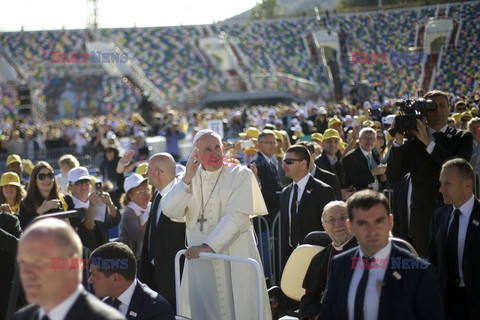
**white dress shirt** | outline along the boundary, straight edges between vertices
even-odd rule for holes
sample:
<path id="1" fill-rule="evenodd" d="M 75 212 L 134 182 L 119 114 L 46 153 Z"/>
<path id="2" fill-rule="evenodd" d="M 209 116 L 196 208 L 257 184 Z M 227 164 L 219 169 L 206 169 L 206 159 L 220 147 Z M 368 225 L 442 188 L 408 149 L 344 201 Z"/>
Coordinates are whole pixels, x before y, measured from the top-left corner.
<path id="1" fill-rule="evenodd" d="M 474 202 L 474 196 L 472 195 L 470 199 L 458 209 L 461 211 L 461 215 L 459 217 L 459 224 L 458 235 L 457 248 L 458 258 L 457 256 L 460 281 L 459 287 L 465 287 L 464 277 L 463 272 L 463 260 L 464 250 L 466 235 L 471 214 L 473 210 Z M 453 213 L 456 208 L 453 205 L 453 209 L 450 215 L 449 220 L 447 236 L 454 218 L 454 214 Z"/>
<path id="2" fill-rule="evenodd" d="M 427 127 L 427 131 L 430 141 L 430 142 L 426 148 L 426 151 L 430 154 L 432 153 L 434 148 L 436 144 L 435 142 L 435 138 L 433 135 L 433 133 L 437 132 L 441 132 L 445 133 L 447 128 L 448 128 L 448 125 L 446 125 L 443 127 L 438 131 L 435 130 L 429 127 Z"/>
<path id="3" fill-rule="evenodd" d="M 66 299 L 62 302 L 56 306 L 48 313 L 48 317 L 52 320 L 63 320 L 65 319 L 67 314 L 70 310 L 81 293 L 83 289 L 82 285 L 80 284 L 79 284 L 76 290 Z M 39 311 L 39 320 L 44 316 L 47 314 L 43 308 L 42 306 Z"/>
<path id="4" fill-rule="evenodd" d="M 126 316 L 131 300 L 137 284 L 137 279 L 134 279 L 134 280 L 130 286 L 117 298 L 120 302 L 120 304 L 118 308 L 119 312 L 123 315 Z"/>
<path id="5" fill-rule="evenodd" d="M 364 319 L 368 320 L 371 319 L 377 319 L 380 299 L 381 289 L 384 284 L 383 282 L 386 270 L 380 267 L 370 269 L 364 299 Z M 363 274 L 364 270 L 362 267 L 354 270 L 350 283 L 348 294 L 348 316 L 349 320 L 354 320 L 355 299 L 358 286 Z M 371 257 L 377 259 L 377 264 L 380 264 L 381 259 L 389 259 L 392 247 L 391 241 L 389 240 L 386 246 Z M 358 255 L 361 259 L 365 255 L 359 246 Z"/>

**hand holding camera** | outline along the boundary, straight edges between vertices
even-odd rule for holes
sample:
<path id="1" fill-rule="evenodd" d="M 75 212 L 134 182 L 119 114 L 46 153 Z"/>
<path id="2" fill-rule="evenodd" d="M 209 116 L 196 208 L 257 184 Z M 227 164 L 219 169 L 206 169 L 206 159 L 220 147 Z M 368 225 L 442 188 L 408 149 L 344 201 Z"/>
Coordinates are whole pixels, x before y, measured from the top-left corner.
<path id="1" fill-rule="evenodd" d="M 49 200 L 44 200 L 41 206 L 37 209 L 36 213 L 41 215 L 53 209 L 60 209 L 62 208 L 62 204 L 60 200 L 58 199 L 53 199 Z"/>

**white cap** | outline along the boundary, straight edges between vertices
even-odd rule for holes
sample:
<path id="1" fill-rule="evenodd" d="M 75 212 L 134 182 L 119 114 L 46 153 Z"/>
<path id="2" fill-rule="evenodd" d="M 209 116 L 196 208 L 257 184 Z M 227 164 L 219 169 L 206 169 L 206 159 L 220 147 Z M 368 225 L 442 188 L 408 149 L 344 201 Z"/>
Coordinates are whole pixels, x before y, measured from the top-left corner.
<path id="1" fill-rule="evenodd" d="M 76 167 L 70 170 L 69 173 L 68 178 L 69 182 L 74 183 L 81 180 L 90 180 L 90 176 L 88 171 L 85 167 L 81 166 L 80 167 Z"/>
<path id="2" fill-rule="evenodd" d="M 106 135 L 106 139 L 116 139 L 116 136 L 114 132 L 110 131 L 108 131 Z"/>
<path id="3" fill-rule="evenodd" d="M 124 188 L 125 192 L 127 192 L 133 188 L 137 187 L 138 186 L 146 180 L 148 179 L 146 178 L 145 178 L 139 174 L 135 173 L 126 178 L 124 182 Z"/>
<path id="4" fill-rule="evenodd" d="M 221 144 L 222 139 L 220 135 L 214 131 L 210 129 L 204 129 L 197 132 L 197 133 L 193 139 L 193 145 L 195 145 L 198 140 L 205 135 L 211 135 L 217 138 L 220 142 Z"/>
<path id="5" fill-rule="evenodd" d="M 395 117 L 395 115 L 393 114 L 389 114 L 391 115 L 388 115 L 382 119 L 383 123 L 386 124 L 391 125 Z"/>

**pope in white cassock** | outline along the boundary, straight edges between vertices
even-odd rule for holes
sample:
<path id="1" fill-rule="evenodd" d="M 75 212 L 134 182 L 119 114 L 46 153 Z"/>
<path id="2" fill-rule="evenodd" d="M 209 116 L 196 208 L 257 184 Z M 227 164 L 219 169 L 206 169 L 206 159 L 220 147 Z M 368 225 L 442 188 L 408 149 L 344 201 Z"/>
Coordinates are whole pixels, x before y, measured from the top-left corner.
<path id="1" fill-rule="evenodd" d="M 255 242 L 254 233 L 250 219 L 256 216 L 267 214 L 267 209 L 254 175 L 246 166 L 227 166 L 222 164 L 223 154 L 221 137 L 212 130 L 205 129 L 198 132 L 193 141 L 193 151 L 187 163 L 185 176 L 162 198 L 161 205 L 164 214 L 173 220 L 186 222 L 188 248 L 185 255 L 188 260 L 185 264 L 181 288 L 182 298 L 179 314 L 197 320 L 211 320 L 215 319 L 238 320 L 257 319 L 257 283 L 255 271 L 251 266 L 242 263 L 217 260 L 207 260 L 197 259 L 201 252 L 216 253 L 255 259 L 261 266 L 261 261 Z M 267 320 L 271 319 L 270 307 L 265 282 L 262 276 L 263 292 L 263 319 Z"/>

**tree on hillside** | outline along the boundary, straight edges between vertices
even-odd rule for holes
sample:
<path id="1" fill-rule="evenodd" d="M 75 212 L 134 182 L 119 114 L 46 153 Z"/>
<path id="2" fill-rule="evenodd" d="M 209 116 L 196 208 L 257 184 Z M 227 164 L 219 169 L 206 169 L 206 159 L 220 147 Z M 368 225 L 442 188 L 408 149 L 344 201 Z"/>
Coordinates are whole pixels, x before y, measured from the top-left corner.
<path id="1" fill-rule="evenodd" d="M 274 18 L 278 16 L 278 7 L 277 0 L 262 0 L 262 2 L 258 4 L 252 9 L 251 18 L 254 19 L 267 19 Z"/>

